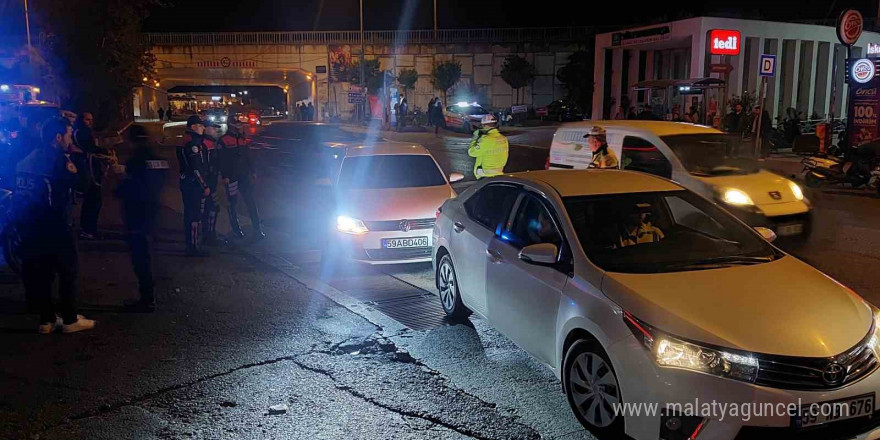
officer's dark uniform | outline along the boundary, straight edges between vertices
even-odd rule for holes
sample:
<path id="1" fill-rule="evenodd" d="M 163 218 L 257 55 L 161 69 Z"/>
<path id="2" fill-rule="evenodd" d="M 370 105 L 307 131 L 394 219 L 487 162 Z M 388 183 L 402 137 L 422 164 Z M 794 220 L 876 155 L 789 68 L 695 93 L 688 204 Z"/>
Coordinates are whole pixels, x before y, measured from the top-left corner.
<path id="1" fill-rule="evenodd" d="M 86 168 L 81 170 L 83 177 L 88 180 L 88 185 L 85 190 L 80 219 L 82 232 L 93 235 L 97 233 L 98 218 L 102 207 L 102 185 L 107 165 L 106 160 L 98 156 L 110 154 L 107 150 L 98 146 L 92 130 L 83 124 L 75 130 L 73 139 L 75 144 L 84 154 L 84 164 Z"/>
<path id="2" fill-rule="evenodd" d="M 204 159 L 203 146 L 203 136 L 189 129 L 193 125 L 202 123 L 198 116 L 192 116 L 187 122 L 188 128 L 184 137 L 184 144 L 176 150 L 180 169 L 180 186 L 184 208 L 184 225 L 187 254 L 199 254 L 199 236 L 206 199 L 203 191 L 208 188 L 205 178 L 207 174 L 207 165 Z"/>
<path id="3" fill-rule="evenodd" d="M 117 189 L 117 194 L 122 200 L 124 218 L 127 230 L 127 238 L 131 249 L 133 270 L 139 281 L 140 301 L 134 305 L 145 311 L 152 311 L 155 306 L 151 259 L 150 255 L 155 219 L 160 207 L 160 195 L 169 167 L 168 162 L 157 157 L 152 151 L 148 142 L 148 135 L 143 127 L 133 126 L 130 134 L 135 147 L 132 158 L 126 164 L 126 177 Z"/>
<path id="4" fill-rule="evenodd" d="M 236 209 L 239 192 L 248 208 L 255 236 L 264 237 L 258 209 L 255 198 L 255 183 L 253 177 L 253 170 L 249 152 L 249 141 L 240 131 L 232 129 L 219 139 L 220 165 L 220 172 L 224 179 L 228 179 L 226 190 L 228 201 L 228 210 L 231 226 L 234 234 L 240 237 L 244 236 L 239 224 Z"/>
<path id="5" fill-rule="evenodd" d="M 17 229 L 21 236 L 22 268 L 22 278 L 28 297 L 39 309 L 41 323 L 52 323 L 56 322 L 55 309 L 52 300 L 52 288 L 56 274 L 59 276 L 60 314 L 65 324 L 71 324 L 77 321 L 75 302 L 78 286 L 78 257 L 71 224 L 72 192 L 79 180 L 77 175 L 80 171 L 59 148 L 48 145 L 40 145 L 17 165 L 14 213 Z"/>
<path id="6" fill-rule="evenodd" d="M 219 150 L 217 147 L 217 140 L 210 136 L 206 132 L 203 137 L 204 150 L 203 151 L 203 159 L 207 167 L 207 173 L 204 177 L 205 181 L 211 192 L 205 201 L 205 206 L 202 220 L 203 236 L 204 244 L 213 245 L 217 243 L 216 224 L 219 208 L 219 197 L 217 190 L 219 175 Z M 204 122 L 205 127 L 211 125 L 215 127 L 220 127 L 209 120 Z"/>

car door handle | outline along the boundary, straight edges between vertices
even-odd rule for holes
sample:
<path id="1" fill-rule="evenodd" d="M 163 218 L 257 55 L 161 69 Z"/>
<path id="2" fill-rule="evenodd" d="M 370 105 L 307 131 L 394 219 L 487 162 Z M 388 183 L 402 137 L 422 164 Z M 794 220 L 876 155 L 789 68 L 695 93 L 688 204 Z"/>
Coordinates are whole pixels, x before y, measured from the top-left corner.
<path id="1" fill-rule="evenodd" d="M 497 251 L 496 251 L 488 249 L 486 251 L 488 258 L 489 259 L 491 263 L 500 263 L 503 259 L 501 254 Z"/>
<path id="2" fill-rule="evenodd" d="M 462 232 L 465 228 L 465 226 L 460 222 L 454 222 L 453 227 L 455 232 L 458 233 Z"/>

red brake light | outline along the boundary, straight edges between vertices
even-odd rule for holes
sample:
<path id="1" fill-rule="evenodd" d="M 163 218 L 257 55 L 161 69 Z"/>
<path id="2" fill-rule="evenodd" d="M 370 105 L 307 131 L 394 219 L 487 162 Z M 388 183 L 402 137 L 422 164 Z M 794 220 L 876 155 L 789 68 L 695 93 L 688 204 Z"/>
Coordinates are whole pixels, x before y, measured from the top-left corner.
<path id="1" fill-rule="evenodd" d="M 549 154 L 548 156 L 545 163 L 545 170 L 549 170 L 550 166 L 550 159 Z"/>
<path id="2" fill-rule="evenodd" d="M 440 209 L 439 207 L 435 213 L 435 219 L 438 218 L 442 211 L 442 206 Z"/>

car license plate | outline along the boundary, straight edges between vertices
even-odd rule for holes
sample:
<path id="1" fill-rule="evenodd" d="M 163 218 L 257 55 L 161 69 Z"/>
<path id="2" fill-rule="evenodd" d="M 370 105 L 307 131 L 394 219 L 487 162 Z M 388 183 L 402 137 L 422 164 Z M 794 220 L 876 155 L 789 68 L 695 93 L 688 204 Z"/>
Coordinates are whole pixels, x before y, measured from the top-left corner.
<path id="1" fill-rule="evenodd" d="M 786 236 L 801 235 L 803 232 L 803 224 L 798 223 L 796 224 L 790 224 L 782 225 L 778 226 L 776 231 L 777 235 L 782 236 Z"/>
<path id="2" fill-rule="evenodd" d="M 405 238 L 383 239 L 382 242 L 382 248 L 387 249 L 413 248 L 424 247 L 428 247 L 428 237 L 409 237 Z"/>
<path id="3" fill-rule="evenodd" d="M 872 415 L 875 409 L 875 394 L 871 393 L 857 397 L 818 403 L 802 405 L 800 415 L 796 416 L 795 425 L 798 428 L 805 428 L 822 424 L 861 417 Z"/>

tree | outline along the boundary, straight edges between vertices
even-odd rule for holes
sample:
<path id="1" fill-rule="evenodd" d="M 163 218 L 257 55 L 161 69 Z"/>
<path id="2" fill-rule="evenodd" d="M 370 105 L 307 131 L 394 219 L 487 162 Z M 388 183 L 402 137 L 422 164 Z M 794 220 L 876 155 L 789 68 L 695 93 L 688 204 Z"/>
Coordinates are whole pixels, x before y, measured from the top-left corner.
<path id="1" fill-rule="evenodd" d="M 365 83 L 368 89 L 369 94 L 374 95 L 378 94 L 382 86 L 380 67 L 380 63 L 378 59 L 369 59 L 364 61 L 364 75 L 366 79 Z M 349 70 L 345 71 L 346 75 L 345 81 L 359 85 L 361 84 L 360 76 L 361 72 L 360 61 L 356 61 Z"/>
<path id="2" fill-rule="evenodd" d="M 461 63 L 456 61 L 448 60 L 435 64 L 433 67 L 431 76 L 432 76 L 431 82 L 434 87 L 442 92 L 444 101 L 445 103 L 447 100 L 447 91 L 456 84 L 461 77 Z"/>
<path id="3" fill-rule="evenodd" d="M 45 37 L 42 41 L 41 51 L 51 67 L 60 89 L 62 104 L 80 112 L 86 110 L 93 111 L 100 122 L 129 119 L 131 110 L 131 89 L 142 84 L 143 77 L 156 80 L 155 69 L 155 58 L 149 51 L 150 47 L 142 35 L 142 23 L 151 10 L 163 4 L 162 0 L 67 0 L 62 5 L 52 0 L 32 0 L 32 26 L 41 30 Z"/>
<path id="4" fill-rule="evenodd" d="M 404 92 L 404 98 L 408 98 L 407 93 L 410 90 L 415 90 L 415 85 L 418 80 L 419 74 L 415 69 L 402 69 L 398 74 L 397 80 Z"/>
<path id="5" fill-rule="evenodd" d="M 577 51 L 570 55 L 566 64 L 557 71 L 557 79 L 562 83 L 567 93 L 567 99 L 577 104 L 580 109 L 585 110 L 591 107 L 593 91 L 594 75 L 594 60 L 593 53 L 588 51 Z"/>
<path id="6" fill-rule="evenodd" d="M 520 104 L 520 89 L 533 83 L 536 75 L 536 70 L 534 65 L 524 58 L 517 55 L 509 55 L 502 65 L 501 75 L 502 79 L 516 91 L 516 104 Z"/>

